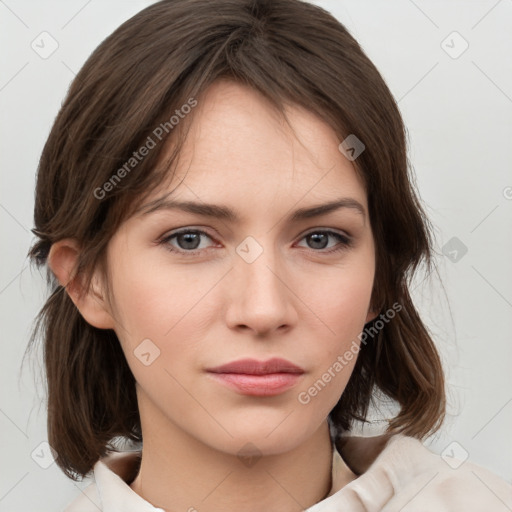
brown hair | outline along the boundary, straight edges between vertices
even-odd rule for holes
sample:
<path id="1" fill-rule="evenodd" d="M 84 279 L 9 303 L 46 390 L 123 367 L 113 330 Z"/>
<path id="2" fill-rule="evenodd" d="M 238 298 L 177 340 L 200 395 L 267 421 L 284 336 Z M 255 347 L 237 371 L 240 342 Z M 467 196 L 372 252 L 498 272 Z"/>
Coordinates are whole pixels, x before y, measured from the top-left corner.
<path id="1" fill-rule="evenodd" d="M 212 82 L 223 77 L 255 88 L 283 114 L 285 102 L 302 106 L 326 121 L 342 140 L 352 133 L 364 143 L 365 149 L 354 163 L 366 186 L 372 228 L 376 245 L 376 271 L 371 304 L 375 311 L 385 311 L 397 302 L 402 310 L 384 325 L 369 343 L 362 343 L 353 374 L 329 418 L 340 432 L 349 430 L 354 420 L 365 420 L 370 406 L 379 392 L 399 405 L 399 412 L 389 423 L 388 432 L 401 432 L 421 439 L 438 430 L 445 416 L 445 392 L 442 365 L 434 344 L 409 295 L 410 280 L 422 261 L 430 273 L 433 268 L 431 227 L 416 194 L 406 152 L 406 135 L 399 109 L 381 75 L 343 25 L 322 8 L 297 0 L 165 0 L 155 3 L 125 22 L 94 51 L 73 81 L 46 143 L 38 167 L 34 216 L 36 239 L 28 254 L 40 266 L 45 265 L 51 244 L 68 237 L 76 238 L 81 247 L 76 274 L 84 277 L 84 289 L 89 289 L 93 269 L 100 267 L 106 276 L 105 248 L 120 224 L 162 180 L 169 177 L 169 166 L 157 165 L 167 139 L 176 143 L 173 161 L 186 134 L 186 122 L 166 131 L 161 142 L 141 160 L 99 199 L 97 192 L 133 155 L 175 111 L 207 89 Z M 96 328 L 87 323 L 48 267 L 47 280 L 52 292 L 40 312 L 28 348 L 42 331 L 48 395 L 48 441 L 58 454 L 57 463 L 67 476 L 76 480 L 90 472 L 95 462 L 113 447 L 114 439 L 143 440 L 133 378 L 114 330 Z"/>

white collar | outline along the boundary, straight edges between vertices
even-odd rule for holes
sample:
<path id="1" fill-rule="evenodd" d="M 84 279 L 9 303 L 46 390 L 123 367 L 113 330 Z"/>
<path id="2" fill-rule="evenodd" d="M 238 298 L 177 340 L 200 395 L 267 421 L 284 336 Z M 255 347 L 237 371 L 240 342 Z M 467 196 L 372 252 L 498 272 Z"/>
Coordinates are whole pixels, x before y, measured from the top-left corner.
<path id="1" fill-rule="evenodd" d="M 129 476 L 133 474 L 133 468 L 138 464 L 141 454 L 140 450 L 131 452 L 111 452 L 94 465 L 94 478 L 99 499 L 98 508 L 104 512 L 166 512 L 162 509 L 154 506 L 139 495 L 129 486 Z M 372 438 L 347 437 L 340 440 L 337 444 L 337 449 L 333 449 L 332 470 L 332 487 L 327 497 L 307 510 L 307 512 L 313 512 L 320 509 L 323 505 L 340 499 L 340 489 L 356 485 L 364 475 L 358 477 L 359 471 L 367 469 L 382 451 L 390 438 L 386 435 Z M 354 471 L 356 478 L 348 484 L 345 479 L 347 466 Z M 362 466 L 358 447 L 361 443 L 364 445 L 366 458 Z M 352 460 L 357 461 L 354 467 L 347 463 Z M 345 462 L 340 455 L 340 451 L 345 456 Z M 420 442 L 410 438 L 414 444 Z M 392 436 L 396 439 L 401 436 Z"/>
<path id="2" fill-rule="evenodd" d="M 512 485 L 489 471 L 467 461 L 455 472 L 445 460 L 425 447 L 418 439 L 400 434 L 369 437 L 350 436 L 338 439 L 333 451 L 332 486 L 329 495 L 321 501 L 313 505 L 304 512 L 325 512 L 343 510 L 349 512 L 376 512 L 382 510 L 388 503 L 397 510 L 402 509 L 411 502 L 417 510 L 434 509 L 438 512 L 447 512 L 462 509 L 473 512 L 483 510 L 512 510 Z M 94 465 L 94 482 L 84 490 L 82 495 L 63 512 L 166 512 L 149 503 L 131 489 L 130 484 L 142 452 L 112 452 Z M 347 484 L 345 479 L 347 467 L 353 471 L 355 478 Z M 507 503 L 508 509 L 495 507 Z"/>

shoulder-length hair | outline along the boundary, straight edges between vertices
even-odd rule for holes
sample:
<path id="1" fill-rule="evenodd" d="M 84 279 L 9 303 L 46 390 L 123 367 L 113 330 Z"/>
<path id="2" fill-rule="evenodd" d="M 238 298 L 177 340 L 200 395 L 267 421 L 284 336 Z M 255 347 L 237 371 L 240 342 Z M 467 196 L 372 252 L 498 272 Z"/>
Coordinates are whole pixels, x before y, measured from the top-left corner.
<path id="1" fill-rule="evenodd" d="M 442 365 L 434 344 L 411 299 L 408 285 L 421 262 L 429 273 L 434 265 L 431 227 L 415 191 L 406 150 L 406 132 L 398 107 L 383 78 L 345 27 L 324 9 L 299 0 L 162 0 L 139 12 L 103 41 L 86 62 L 71 85 L 42 152 L 37 173 L 33 232 L 37 237 L 27 255 L 40 267 L 45 264 L 50 295 L 37 317 L 28 348 L 40 331 L 43 340 L 48 399 L 48 440 L 58 454 L 57 464 L 71 479 L 87 476 L 98 459 L 114 448 L 116 438 L 140 443 L 142 435 L 134 381 L 114 330 L 96 328 L 87 323 L 46 264 L 51 244 L 68 237 L 76 238 L 81 248 L 75 275 L 82 276 L 85 290 L 89 289 L 94 268 L 108 275 L 105 260 L 107 243 L 122 223 L 166 177 L 186 134 L 185 123 L 174 120 L 218 78 L 230 79 L 258 90 L 284 115 L 285 104 L 301 105 L 329 124 L 342 141 L 351 134 L 364 143 L 365 149 L 353 163 L 366 187 L 371 224 L 376 246 L 376 271 L 371 301 L 374 311 L 385 311 L 399 303 L 401 311 L 377 330 L 378 318 L 366 325 L 377 333 L 369 343 L 362 343 L 350 381 L 328 418 L 340 432 L 349 431 L 355 420 L 364 421 L 378 393 L 399 405 L 399 412 L 389 421 L 387 432 L 399 432 L 422 439 L 440 428 L 445 414 L 445 392 Z M 142 146 L 148 145 L 150 137 L 156 145 L 132 166 L 126 166 Z M 166 165 L 158 165 L 170 140 L 175 150 Z"/>

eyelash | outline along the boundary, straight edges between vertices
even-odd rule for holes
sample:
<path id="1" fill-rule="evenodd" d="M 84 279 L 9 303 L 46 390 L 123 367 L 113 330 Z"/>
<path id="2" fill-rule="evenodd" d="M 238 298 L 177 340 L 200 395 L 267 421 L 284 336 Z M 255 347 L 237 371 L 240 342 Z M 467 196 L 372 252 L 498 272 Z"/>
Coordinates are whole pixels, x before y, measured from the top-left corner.
<path id="1" fill-rule="evenodd" d="M 160 245 L 164 245 L 165 249 L 173 253 L 190 257 L 200 256 L 204 250 L 198 249 L 187 251 L 177 249 L 169 244 L 170 240 L 171 240 L 182 234 L 188 233 L 201 234 L 213 240 L 211 236 L 203 230 L 187 228 L 172 234 L 161 239 L 158 243 Z M 352 247 L 353 243 L 352 239 L 334 231 L 330 230 L 315 230 L 317 231 L 312 231 L 304 235 L 301 240 L 313 234 L 322 234 L 331 235 L 337 238 L 340 242 L 337 246 L 328 250 L 321 250 L 309 249 L 310 252 L 322 254 L 330 254 L 337 253 Z"/>

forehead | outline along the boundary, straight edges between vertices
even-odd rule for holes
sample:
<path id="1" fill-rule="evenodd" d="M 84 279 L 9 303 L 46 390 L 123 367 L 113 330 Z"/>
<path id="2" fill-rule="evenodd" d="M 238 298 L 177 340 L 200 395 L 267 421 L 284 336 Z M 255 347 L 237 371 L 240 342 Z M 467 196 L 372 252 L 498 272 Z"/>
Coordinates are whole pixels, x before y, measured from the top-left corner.
<path id="1" fill-rule="evenodd" d="M 319 117 L 297 105 L 286 104 L 286 114 L 291 127 L 270 102 L 254 89 L 228 80 L 219 80 L 213 84 L 199 97 L 172 181 L 157 189 L 145 203 L 152 201 L 171 191 L 175 197 L 228 204 L 233 201 L 260 207 L 270 203 L 277 204 L 284 200 L 311 203 L 334 200 L 341 196 L 354 198 L 366 207 L 366 194 L 363 182 L 352 163 L 337 149 L 341 141 L 332 128 Z"/>

